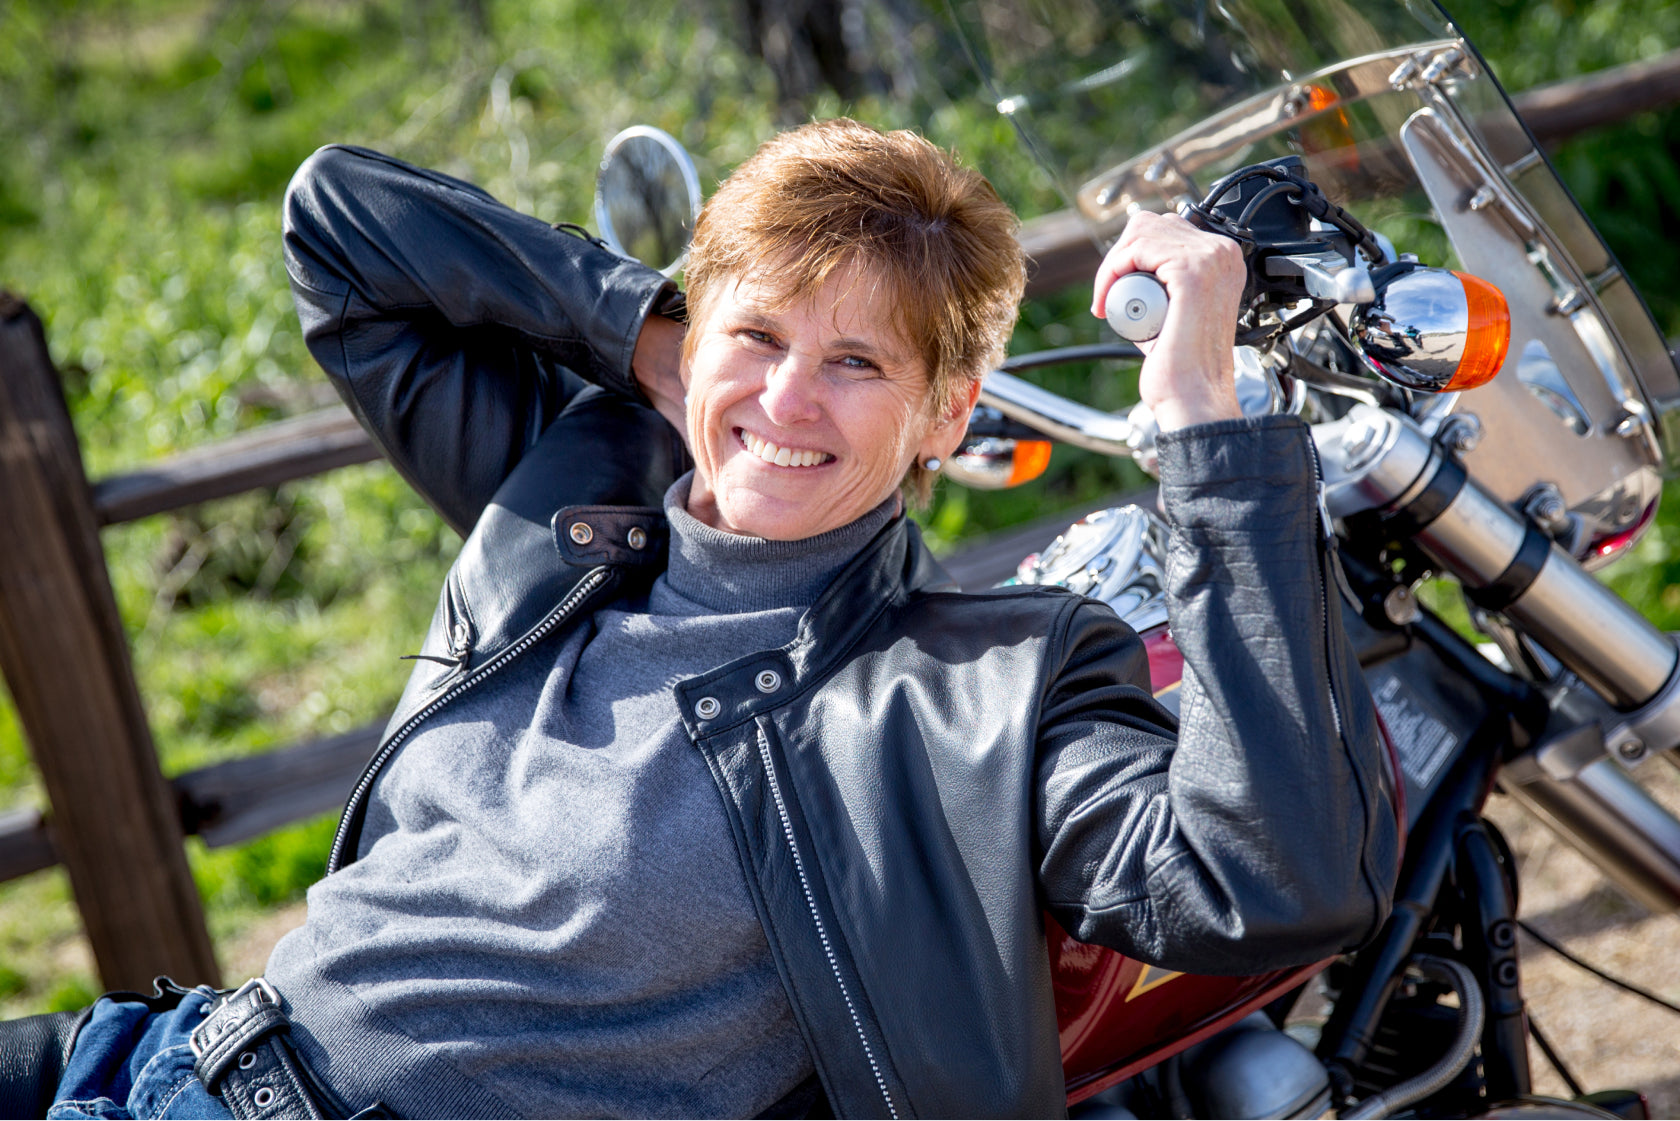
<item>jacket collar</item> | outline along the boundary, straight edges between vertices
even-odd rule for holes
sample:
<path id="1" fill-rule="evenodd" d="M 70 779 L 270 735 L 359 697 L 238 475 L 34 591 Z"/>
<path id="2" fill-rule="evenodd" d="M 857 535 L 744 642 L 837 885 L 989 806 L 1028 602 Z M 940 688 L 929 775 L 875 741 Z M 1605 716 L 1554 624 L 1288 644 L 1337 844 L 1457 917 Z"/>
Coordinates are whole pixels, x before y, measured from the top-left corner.
<path id="1" fill-rule="evenodd" d="M 785 648 L 757 651 L 678 683 L 674 688 L 684 725 L 697 741 L 738 727 L 771 712 L 823 679 L 887 614 L 902 606 L 911 594 L 958 589 L 926 549 L 914 524 L 900 514 L 879 532 L 842 571 L 802 618 L 796 637 Z"/>

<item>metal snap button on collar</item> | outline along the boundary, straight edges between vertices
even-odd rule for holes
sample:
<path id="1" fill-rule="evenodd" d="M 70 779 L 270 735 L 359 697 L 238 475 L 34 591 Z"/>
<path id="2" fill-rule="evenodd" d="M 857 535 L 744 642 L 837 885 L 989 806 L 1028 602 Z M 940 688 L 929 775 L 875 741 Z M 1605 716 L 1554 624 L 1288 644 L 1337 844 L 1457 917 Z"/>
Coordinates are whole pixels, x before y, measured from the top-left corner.
<path id="1" fill-rule="evenodd" d="M 639 551 L 646 547 L 648 540 L 646 531 L 639 526 L 630 528 L 627 534 L 627 543 L 631 549 Z"/>
<path id="2" fill-rule="evenodd" d="M 759 673 L 755 680 L 756 687 L 761 693 L 768 694 L 775 692 L 780 686 L 782 679 L 776 671 L 767 669 Z"/>
<path id="3" fill-rule="evenodd" d="M 702 719 L 710 719 L 716 717 L 721 710 L 721 704 L 716 698 L 708 696 L 700 698 L 695 704 L 695 711 Z"/>
<path id="4" fill-rule="evenodd" d="M 577 545 L 588 545 L 592 540 L 594 535 L 590 526 L 583 522 L 575 522 L 569 528 L 569 536 Z"/>

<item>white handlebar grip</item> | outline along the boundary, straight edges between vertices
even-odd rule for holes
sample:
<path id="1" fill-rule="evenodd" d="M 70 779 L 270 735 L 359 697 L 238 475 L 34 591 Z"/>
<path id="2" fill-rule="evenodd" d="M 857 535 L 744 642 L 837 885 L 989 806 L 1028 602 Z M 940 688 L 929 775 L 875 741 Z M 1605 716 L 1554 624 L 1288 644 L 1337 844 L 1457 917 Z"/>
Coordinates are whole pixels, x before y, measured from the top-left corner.
<path id="1" fill-rule="evenodd" d="M 1152 272 L 1137 271 L 1119 277 L 1108 291 L 1105 303 L 1105 316 L 1112 329 L 1123 338 L 1135 343 L 1152 340 L 1158 335 L 1164 323 L 1168 307 L 1168 294 Z"/>

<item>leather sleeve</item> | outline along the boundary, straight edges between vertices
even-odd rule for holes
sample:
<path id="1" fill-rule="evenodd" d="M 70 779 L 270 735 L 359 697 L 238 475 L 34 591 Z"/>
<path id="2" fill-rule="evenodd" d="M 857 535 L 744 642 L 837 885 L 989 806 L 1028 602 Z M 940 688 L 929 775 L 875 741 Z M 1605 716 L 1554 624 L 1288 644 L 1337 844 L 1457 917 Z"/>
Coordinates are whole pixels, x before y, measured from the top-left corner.
<path id="1" fill-rule="evenodd" d="M 1316 470 L 1306 426 L 1293 418 L 1275 417 L 1198 426 L 1161 438 L 1162 496 L 1172 531 L 1166 575 L 1172 633 L 1186 661 L 1176 744 L 1170 717 L 1147 697 L 1148 674 L 1137 637 L 1102 605 L 1084 601 L 1071 613 L 1041 718 L 1037 822 L 1042 857 L 1039 874 L 1048 909 L 1073 936 L 1164 967 L 1207 974 L 1256 972 L 1323 959 L 1373 936 L 1388 914 L 1398 859 L 1398 841 L 1371 703 L 1339 617 L 1317 506 Z"/>
<path id="2" fill-rule="evenodd" d="M 30 1016 L 0 1022 L 0 1118 L 44 1118 L 56 1100 L 56 1093 L 78 1033 L 93 1011 L 90 1007 L 77 1011 L 64 1011 Z"/>
<path id="3" fill-rule="evenodd" d="M 307 346 L 398 471 L 459 531 L 466 532 L 519 459 L 586 381 L 641 400 L 630 369 L 634 346 L 646 317 L 674 292 L 663 275 L 577 236 L 511 210 L 472 185 L 364 149 L 328 145 L 303 163 L 288 188 L 283 214 L 285 258 Z"/>

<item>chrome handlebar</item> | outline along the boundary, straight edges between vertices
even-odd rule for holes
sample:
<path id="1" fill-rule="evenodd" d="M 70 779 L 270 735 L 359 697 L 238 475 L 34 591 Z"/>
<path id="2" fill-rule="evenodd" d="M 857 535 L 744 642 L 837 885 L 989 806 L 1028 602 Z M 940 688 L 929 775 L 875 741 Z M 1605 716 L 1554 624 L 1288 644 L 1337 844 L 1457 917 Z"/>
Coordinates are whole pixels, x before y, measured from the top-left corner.
<path id="1" fill-rule="evenodd" d="M 1109 413 L 1069 400 L 1000 370 L 988 373 L 982 386 L 979 403 L 996 409 L 1005 416 L 1033 428 L 1051 439 L 1096 452 L 1117 456 L 1132 454 L 1133 425 L 1127 416 Z"/>

